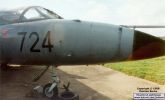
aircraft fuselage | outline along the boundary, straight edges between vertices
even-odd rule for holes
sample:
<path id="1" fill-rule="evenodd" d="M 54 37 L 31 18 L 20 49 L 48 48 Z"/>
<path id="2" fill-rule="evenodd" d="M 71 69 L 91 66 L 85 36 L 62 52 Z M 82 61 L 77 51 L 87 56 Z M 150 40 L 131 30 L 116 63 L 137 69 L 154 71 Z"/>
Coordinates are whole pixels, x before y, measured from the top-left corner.
<path id="1" fill-rule="evenodd" d="M 95 23 L 87 22 L 76 21 L 60 20 L 52 19 L 52 20 L 28 22 L 21 23 L 15 24 L 7 25 L 0 27 L 1 33 L 1 61 L 4 62 L 17 64 L 46 64 L 44 63 L 51 64 L 82 64 L 99 63 L 103 62 L 127 59 L 132 52 L 133 40 L 134 35 L 132 30 L 118 26 L 99 23 Z"/>
<path id="2" fill-rule="evenodd" d="M 0 32 L 1 36 L 0 41 L 1 58 L 0 59 L 1 63 L 17 64 L 28 65 L 56 65 L 77 64 L 90 64 L 110 62 L 126 60 L 132 57 L 135 47 L 135 36 L 134 30 L 127 28 L 115 25 L 99 23 L 88 22 L 76 20 L 67 20 L 51 19 L 47 19 L 49 20 L 44 20 L 28 22 L 18 23 L 7 25 L 0 26 Z M 146 36 L 148 35 L 143 35 Z"/>

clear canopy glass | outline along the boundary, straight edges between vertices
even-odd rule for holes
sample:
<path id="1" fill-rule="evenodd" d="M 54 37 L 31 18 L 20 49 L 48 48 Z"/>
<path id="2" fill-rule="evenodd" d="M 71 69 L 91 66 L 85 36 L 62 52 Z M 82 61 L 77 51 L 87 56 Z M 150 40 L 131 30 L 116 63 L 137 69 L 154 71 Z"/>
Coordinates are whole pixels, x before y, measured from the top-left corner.
<path id="1" fill-rule="evenodd" d="M 0 11 L 0 25 L 2 25 L 16 23 L 22 22 L 33 21 L 48 19 L 63 19 L 62 17 L 51 11 L 47 9 L 37 6 L 33 6 L 31 7 L 21 8 L 12 10 Z"/>

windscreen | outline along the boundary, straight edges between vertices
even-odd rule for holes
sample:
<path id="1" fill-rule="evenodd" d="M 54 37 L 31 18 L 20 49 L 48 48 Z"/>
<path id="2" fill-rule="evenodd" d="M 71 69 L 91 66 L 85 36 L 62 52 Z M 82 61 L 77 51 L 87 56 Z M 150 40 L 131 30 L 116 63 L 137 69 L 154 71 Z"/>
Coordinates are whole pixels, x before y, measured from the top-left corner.
<path id="1" fill-rule="evenodd" d="M 4 25 L 9 24 L 21 22 L 34 21 L 48 19 L 63 19 L 62 17 L 51 11 L 47 9 L 41 7 L 35 6 L 33 7 L 28 7 L 16 9 L 14 10 L 0 11 L 0 25 Z"/>

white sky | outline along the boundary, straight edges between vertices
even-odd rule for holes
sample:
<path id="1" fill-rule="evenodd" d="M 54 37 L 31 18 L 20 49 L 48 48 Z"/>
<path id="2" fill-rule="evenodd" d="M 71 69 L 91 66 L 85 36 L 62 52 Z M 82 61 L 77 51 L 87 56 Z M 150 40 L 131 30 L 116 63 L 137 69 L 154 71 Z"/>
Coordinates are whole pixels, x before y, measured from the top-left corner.
<path id="1" fill-rule="evenodd" d="M 41 6 L 49 9 L 55 12 L 61 16 L 67 19 L 79 19 L 89 21 L 93 21 L 107 23 L 121 25 L 165 25 L 165 0 L 0 0 L 0 9 L 13 8 L 25 6 L 32 6 L 30 5 L 37 6 Z M 158 36 L 165 36 L 165 29 L 138 29 L 151 34 Z"/>

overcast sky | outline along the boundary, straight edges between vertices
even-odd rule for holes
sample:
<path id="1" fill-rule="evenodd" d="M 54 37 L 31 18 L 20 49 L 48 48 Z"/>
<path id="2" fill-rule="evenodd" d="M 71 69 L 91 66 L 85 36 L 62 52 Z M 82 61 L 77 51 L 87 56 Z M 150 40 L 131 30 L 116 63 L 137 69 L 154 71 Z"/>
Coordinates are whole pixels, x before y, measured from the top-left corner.
<path id="1" fill-rule="evenodd" d="M 63 17 L 67 19 L 79 19 L 89 21 L 93 21 L 107 23 L 119 25 L 165 25 L 165 0 L 0 0 L 1 4 L 0 9 L 5 9 L 14 8 L 18 7 L 35 5 L 36 6 L 42 6 L 51 10 L 55 12 Z M 165 29 L 138 29 L 151 34 L 158 36 L 165 36 Z"/>

